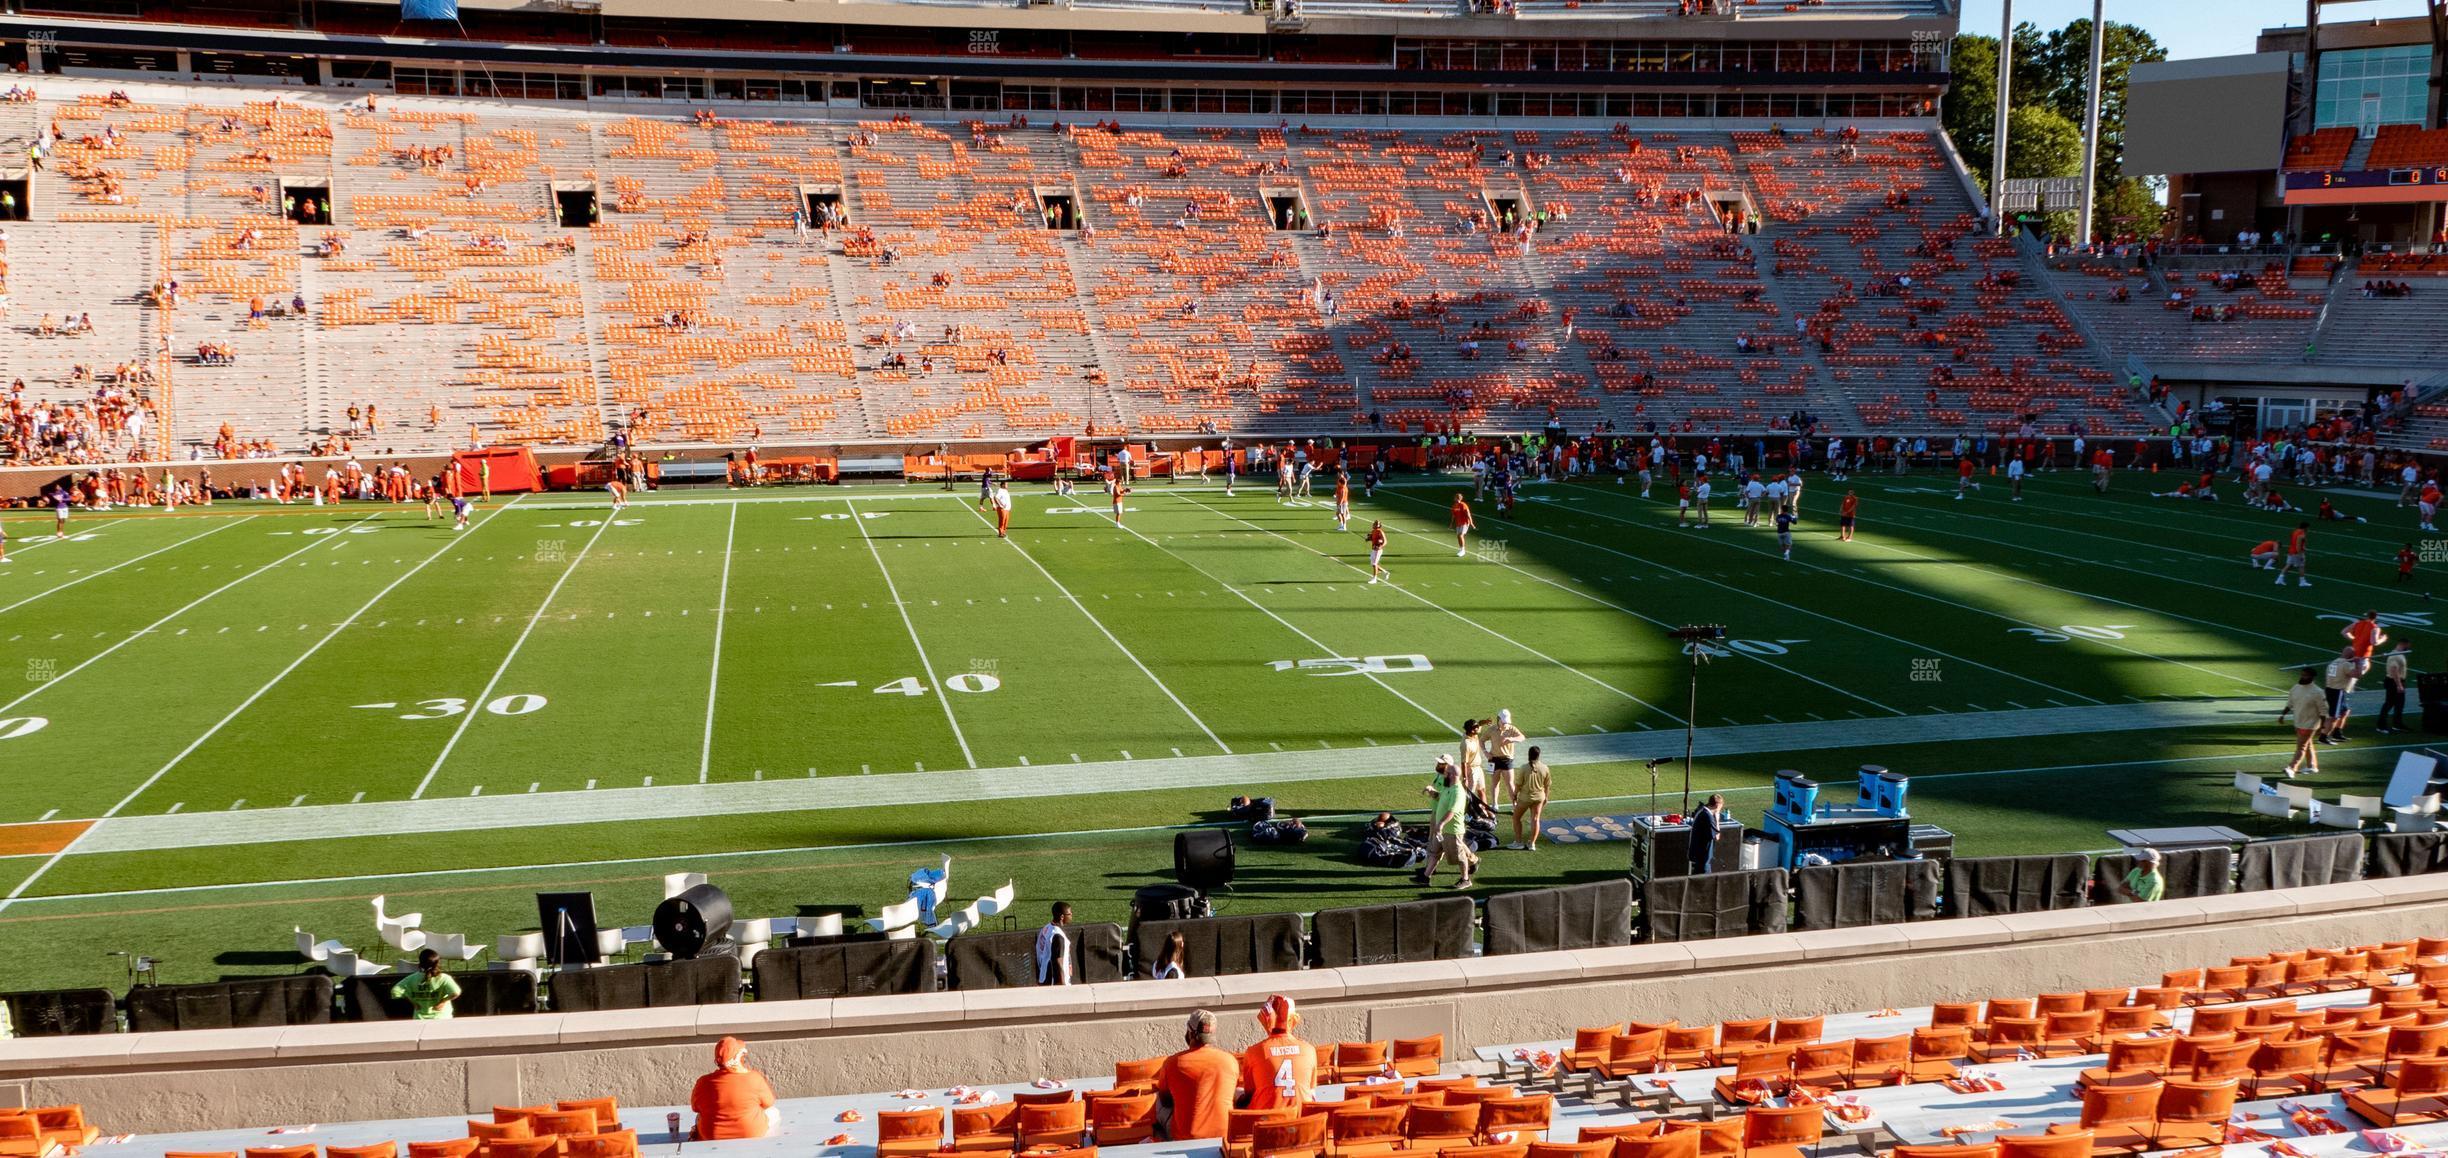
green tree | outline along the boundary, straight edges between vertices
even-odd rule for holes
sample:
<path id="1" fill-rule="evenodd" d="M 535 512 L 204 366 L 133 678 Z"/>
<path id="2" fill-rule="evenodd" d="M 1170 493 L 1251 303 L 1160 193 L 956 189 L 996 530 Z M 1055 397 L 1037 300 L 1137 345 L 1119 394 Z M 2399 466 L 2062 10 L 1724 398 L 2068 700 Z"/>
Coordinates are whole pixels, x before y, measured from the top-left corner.
<path id="1" fill-rule="evenodd" d="M 1996 105 L 1997 40 L 1993 37 L 1962 34 L 1954 39 L 1951 55 L 1950 86 L 1940 107 L 1941 125 L 1982 188 L 1986 191 L 1994 156 L 1994 112 Z"/>
<path id="2" fill-rule="evenodd" d="M 2080 173 L 2081 126 L 2085 107 L 2092 22 L 2083 18 L 2051 33 L 2025 22 L 2015 27 L 2014 91 L 2009 134 L 2021 138 L 2027 112 L 2044 112 L 2049 116 L 2028 123 L 2045 139 L 2012 142 L 2008 156 L 2010 176 L 2071 176 Z M 2133 64 L 2166 59 L 2165 50 L 2142 28 L 2110 21 L 2103 57 L 2102 111 L 2097 176 L 2100 189 L 2095 228 L 2106 233 L 2134 232 L 2133 222 L 2152 215 L 2133 200 L 2137 194 L 2156 199 L 2157 178 L 2137 181 L 2123 177 L 2126 86 Z M 1994 153 L 1993 129 L 1996 105 L 1997 37 L 1966 34 L 1956 37 L 1952 46 L 1950 88 L 1941 108 L 1941 125 L 1985 189 Z"/>
<path id="3" fill-rule="evenodd" d="M 2044 106 L 2025 106 L 2010 109 L 2008 120 L 2007 175 L 2011 178 L 2063 177 L 2079 174 L 2081 166 L 2082 140 L 2079 126 L 2055 110 Z"/>
<path id="4" fill-rule="evenodd" d="M 2111 238 L 2127 236 L 2151 237 L 2161 231 L 2167 219 L 2167 210 L 2152 183 L 2142 179 L 2126 177 L 2102 182 L 2098 192 L 2095 216 L 2098 232 Z"/>

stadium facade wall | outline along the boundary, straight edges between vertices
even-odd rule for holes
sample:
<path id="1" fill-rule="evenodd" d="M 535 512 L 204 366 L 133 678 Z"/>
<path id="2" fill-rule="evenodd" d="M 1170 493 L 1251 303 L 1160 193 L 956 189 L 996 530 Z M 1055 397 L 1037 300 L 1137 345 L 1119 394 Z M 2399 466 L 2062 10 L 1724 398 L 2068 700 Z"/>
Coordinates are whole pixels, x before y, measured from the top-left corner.
<path id="1" fill-rule="evenodd" d="M 1114 1061 L 1176 1050 L 1185 1012 L 1213 1008 L 1233 1041 L 1256 1033 L 1246 1016 L 1271 992 L 1301 1001 L 1307 1038 L 1319 1042 L 1446 1033 L 1449 1051 L 1570 1037 L 1573 1027 L 1606 1018 L 1679 1019 L 1691 1024 L 1740 1017 L 1913 1006 L 1944 1000 L 2156 982 L 2164 971 L 2275 950 L 2436 935 L 2448 928 L 2448 873 L 2162 903 L 1733 939 L 1222 978 L 595 1013 L 0 1041 L 0 1105 L 78 1103 L 108 1131 L 144 1133 L 286 1123 L 457 1116 L 558 1098 L 610 1095 L 632 1105 L 682 1104 L 721 1034 L 756 1041 L 758 1060 L 785 1098 L 1109 1073 Z"/>

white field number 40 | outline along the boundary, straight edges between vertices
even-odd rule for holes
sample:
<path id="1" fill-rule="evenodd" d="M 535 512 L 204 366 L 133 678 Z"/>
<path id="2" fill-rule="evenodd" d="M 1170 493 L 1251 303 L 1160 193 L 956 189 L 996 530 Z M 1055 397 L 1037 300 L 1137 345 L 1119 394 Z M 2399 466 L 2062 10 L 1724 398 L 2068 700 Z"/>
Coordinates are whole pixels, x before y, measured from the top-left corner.
<path id="1" fill-rule="evenodd" d="M 2025 627 L 2009 629 L 2009 634 L 2026 634 L 2036 642 L 2052 644 L 2063 643 L 2075 638 L 2105 641 L 2126 639 L 2124 631 L 2137 625 L 2110 624 L 2106 625 L 2063 625 L 2052 631 L 2046 629 Z"/>
<path id="2" fill-rule="evenodd" d="M 400 714 L 398 718 L 405 720 L 429 720 L 455 717 L 467 713 L 471 701 L 456 697 L 441 697 L 414 702 L 411 706 L 419 710 Z M 497 697 L 482 705 L 484 711 L 499 716 L 523 716 L 537 711 L 548 705 L 547 697 L 523 693 Z M 395 701 L 354 705 L 358 709 L 391 709 L 403 706 Z"/>
<path id="3" fill-rule="evenodd" d="M 943 682 L 944 687 L 952 691 L 972 694 L 990 692 L 1000 688 L 999 677 L 981 672 L 965 672 L 946 677 Z M 873 694 L 896 694 L 906 696 L 921 696 L 927 694 L 927 686 L 914 676 L 906 676 L 873 688 Z"/>

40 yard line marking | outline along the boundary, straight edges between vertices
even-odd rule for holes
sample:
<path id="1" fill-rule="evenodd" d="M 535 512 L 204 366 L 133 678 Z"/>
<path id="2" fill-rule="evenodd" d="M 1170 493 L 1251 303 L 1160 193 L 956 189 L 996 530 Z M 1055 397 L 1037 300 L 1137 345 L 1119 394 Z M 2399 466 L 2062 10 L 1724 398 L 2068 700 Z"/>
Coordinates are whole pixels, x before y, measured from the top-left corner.
<path id="1" fill-rule="evenodd" d="M 255 577 L 279 567 L 298 555 L 324 545 L 324 541 L 338 541 L 345 536 L 333 535 L 321 537 L 269 563 L 264 564 L 200 596 L 186 604 L 45 682 L 5 705 L 0 705 L 0 714 L 4 714 L 44 691 L 54 687 L 88 667 L 141 638 L 151 634 L 162 626 L 218 595 Z M 353 522 L 351 526 L 377 519 L 379 514 L 369 514 Z"/>
<path id="2" fill-rule="evenodd" d="M 225 521 L 222 525 L 102 569 L 89 572 L 80 577 L 23 598 L 0 609 L 0 614 L 5 614 L 38 600 L 89 580 L 221 532 L 257 517 L 251 514 L 235 520 Z M 43 544 L 37 543 L 20 549 L 21 552 Z"/>
<path id="3" fill-rule="evenodd" d="M 616 520 L 607 517 L 600 521 L 588 541 L 573 558 L 533 613 L 478 697 L 470 703 L 479 706 L 490 702 L 498 685 L 526 641 L 543 618 L 561 589 L 602 536 Z M 434 762 L 411 795 L 411 799 L 421 798 L 480 711 L 462 712 L 457 725 Z"/>
<path id="4" fill-rule="evenodd" d="M 1089 610 L 1087 606 L 1015 540 L 1004 539 L 1017 553 L 1041 574 L 1063 597 L 1071 602 L 1105 638 L 1117 648 L 1169 700 L 1225 754 L 1232 754 L 1230 747 L 1158 677 Z M 982 511 L 972 505 L 963 508 L 991 528 Z"/>
<path id="5" fill-rule="evenodd" d="M 856 527 L 887 587 L 888 594 L 909 635 L 930 685 L 934 690 L 958 745 L 969 768 L 976 769 L 978 764 L 954 715 L 948 695 L 937 678 L 926 650 L 917 632 L 894 582 L 872 537 L 865 529 L 864 520 L 859 518 L 855 502 L 845 499 L 845 506 L 852 517 L 849 521 Z"/>
<path id="6" fill-rule="evenodd" d="M 123 811 L 223 728 L 247 710 L 401 584 L 465 540 L 465 536 L 454 536 L 433 554 L 401 574 L 334 627 L 164 765 L 100 816 L 105 821 Z M 0 914 L 22 897 L 24 892 L 101 826 L 97 823 L 85 829 L 0 898 Z M 471 527 L 471 533 L 518 503 L 516 496 Z M 182 802 L 172 805 L 174 813 Z"/>
<path id="7" fill-rule="evenodd" d="M 728 578 L 731 571 L 732 555 L 739 506 L 735 504 L 730 507 L 724 549 L 724 558 L 720 582 L 704 730 L 701 746 L 700 783 L 708 782 L 710 775 L 710 755 L 715 723 L 715 711 L 718 689 L 727 603 Z"/>

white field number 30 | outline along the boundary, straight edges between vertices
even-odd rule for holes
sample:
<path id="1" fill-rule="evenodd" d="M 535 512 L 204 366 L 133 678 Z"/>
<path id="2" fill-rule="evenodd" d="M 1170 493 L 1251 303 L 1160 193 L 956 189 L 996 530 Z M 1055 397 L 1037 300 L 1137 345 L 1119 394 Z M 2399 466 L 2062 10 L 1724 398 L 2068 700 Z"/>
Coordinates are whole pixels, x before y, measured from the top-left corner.
<path id="1" fill-rule="evenodd" d="M 410 705 L 419 710 L 400 714 L 398 718 L 405 720 L 429 720 L 455 717 L 467 713 L 471 701 L 456 697 L 441 697 L 418 701 Z M 484 711 L 499 716 L 521 716 L 538 711 L 548 704 L 547 697 L 523 693 L 497 697 L 482 705 Z M 364 709 L 387 709 L 401 707 L 397 702 L 354 705 Z"/>
<path id="2" fill-rule="evenodd" d="M 2063 625 L 2052 631 L 2046 629 L 2025 627 L 2009 629 L 2009 634 L 2026 634 L 2036 642 L 2052 644 L 2068 642 L 2072 638 L 2096 640 L 2120 640 L 2126 638 L 2124 631 L 2136 625 L 2110 624 L 2106 625 Z"/>
<path id="3" fill-rule="evenodd" d="M 975 694 L 995 691 L 1001 686 L 998 676 L 978 672 L 965 672 L 946 677 L 943 682 L 944 687 L 952 691 Z M 907 696 L 921 696 L 927 693 L 927 686 L 913 676 L 906 676 L 873 688 L 873 694 L 895 694 Z"/>

